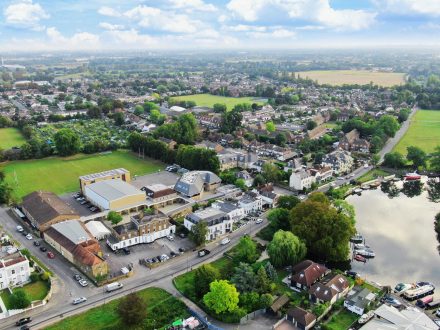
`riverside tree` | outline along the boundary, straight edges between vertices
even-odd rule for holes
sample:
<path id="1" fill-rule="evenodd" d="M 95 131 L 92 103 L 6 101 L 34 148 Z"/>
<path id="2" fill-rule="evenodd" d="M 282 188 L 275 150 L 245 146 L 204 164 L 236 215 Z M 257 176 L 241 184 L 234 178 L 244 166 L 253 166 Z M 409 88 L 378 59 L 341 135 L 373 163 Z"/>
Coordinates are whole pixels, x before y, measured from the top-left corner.
<path id="1" fill-rule="evenodd" d="M 271 262 L 275 267 L 279 268 L 283 267 L 287 265 L 292 265 L 297 263 L 303 259 L 307 253 L 307 249 L 305 244 L 296 236 L 292 232 L 280 230 L 275 233 L 272 241 L 269 244 L 267 250 Z"/>

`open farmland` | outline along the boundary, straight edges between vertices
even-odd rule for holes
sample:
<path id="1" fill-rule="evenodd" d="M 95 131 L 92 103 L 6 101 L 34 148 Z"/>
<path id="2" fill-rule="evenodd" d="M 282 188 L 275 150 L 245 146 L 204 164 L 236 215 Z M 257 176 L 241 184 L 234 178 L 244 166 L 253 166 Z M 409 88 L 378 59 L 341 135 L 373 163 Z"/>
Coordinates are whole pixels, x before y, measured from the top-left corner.
<path id="1" fill-rule="evenodd" d="M 376 72 L 364 70 L 329 70 L 327 71 L 311 71 L 297 72 L 298 75 L 303 78 L 307 78 L 318 81 L 321 84 L 327 84 L 337 86 L 337 85 L 352 84 L 366 85 L 372 82 L 375 84 L 386 87 L 397 85 L 404 84 L 405 80 L 405 73 L 385 72 Z"/>
<path id="2" fill-rule="evenodd" d="M 0 130 L 0 149 L 9 149 L 13 147 L 20 147 L 23 143 L 27 142 L 26 141 L 19 130 L 15 128 L 3 128 L 1 129 Z"/>
<path id="3" fill-rule="evenodd" d="M 407 154 L 407 146 L 416 146 L 422 148 L 425 152 L 429 153 L 434 151 L 435 147 L 440 145 L 440 110 L 418 110 L 411 120 L 409 129 L 395 147 L 393 151 L 397 151 L 405 155 Z"/>
<path id="4" fill-rule="evenodd" d="M 88 155 L 79 154 L 71 157 L 61 158 L 55 157 L 43 159 L 22 161 L 14 161 L 0 165 L 0 170 L 4 170 L 7 179 L 14 188 L 16 196 L 20 198 L 33 191 L 38 190 L 42 190 L 51 191 L 57 194 L 61 194 L 78 190 L 78 177 L 82 175 L 123 167 L 131 172 L 132 176 L 137 175 L 147 174 L 163 169 L 164 164 L 155 160 L 150 159 L 142 160 L 136 157 L 136 155 L 127 151 L 116 151 L 116 152 Z"/>
<path id="5" fill-rule="evenodd" d="M 227 97 L 208 94 L 196 94 L 192 95 L 188 95 L 171 98 L 175 100 L 186 101 L 192 101 L 196 102 L 197 106 L 201 106 L 208 107 L 212 108 L 215 103 L 220 103 L 226 105 L 228 110 L 231 110 L 236 104 L 247 103 L 256 103 L 260 105 L 264 103 L 251 97 Z"/>

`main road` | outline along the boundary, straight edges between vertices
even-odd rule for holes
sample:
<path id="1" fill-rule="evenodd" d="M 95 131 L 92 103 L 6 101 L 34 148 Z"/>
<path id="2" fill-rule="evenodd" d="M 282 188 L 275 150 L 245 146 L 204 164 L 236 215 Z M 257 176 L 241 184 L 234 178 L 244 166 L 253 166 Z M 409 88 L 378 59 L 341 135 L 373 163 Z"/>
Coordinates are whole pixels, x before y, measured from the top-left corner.
<path id="1" fill-rule="evenodd" d="M 33 320 L 29 325 L 33 328 L 43 328 L 66 317 L 83 312 L 91 308 L 101 305 L 135 291 L 141 290 L 148 287 L 161 285 L 168 278 L 170 282 L 175 277 L 203 263 L 211 262 L 220 257 L 235 244 L 245 234 L 253 236 L 260 230 L 268 224 L 265 214 L 262 214 L 263 223 L 259 224 L 250 221 L 244 226 L 229 234 L 231 242 L 226 245 L 222 245 L 217 241 L 209 243 L 206 248 L 211 251 L 210 255 L 200 258 L 196 252 L 189 251 L 180 256 L 162 264 L 156 268 L 150 269 L 139 266 L 135 267 L 135 272 L 142 272 L 140 276 L 130 277 L 122 281 L 124 288 L 113 293 L 107 293 L 103 287 L 99 288 L 90 286 L 79 294 L 87 297 L 87 302 L 75 306 L 71 304 L 73 295 L 72 291 L 79 285 L 72 279 L 72 275 L 75 271 L 74 267 L 66 268 L 66 262 L 60 258 L 51 259 L 48 266 L 55 274 L 55 291 L 50 301 L 44 306 L 3 320 L 0 324 L 0 329 L 13 329 L 17 320 L 26 316 L 31 316 Z M 33 243 L 27 240 L 21 235 L 16 233 L 15 229 L 17 224 L 9 215 L 5 209 L 0 208 L 0 221 L 4 229 L 8 231 L 24 247 L 32 251 Z"/>

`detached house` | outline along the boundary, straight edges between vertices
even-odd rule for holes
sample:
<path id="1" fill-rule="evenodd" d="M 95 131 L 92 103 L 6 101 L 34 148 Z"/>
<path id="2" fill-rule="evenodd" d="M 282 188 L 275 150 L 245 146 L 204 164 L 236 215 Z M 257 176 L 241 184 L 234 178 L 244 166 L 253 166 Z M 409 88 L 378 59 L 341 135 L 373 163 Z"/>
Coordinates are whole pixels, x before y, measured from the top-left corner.
<path id="1" fill-rule="evenodd" d="M 348 293 L 345 301 L 344 302 L 344 307 L 350 311 L 359 315 L 363 315 L 365 310 L 371 303 L 374 299 L 375 301 L 376 295 L 369 290 L 370 289 L 359 287 L 361 286 L 356 286 Z"/>
<path id="2" fill-rule="evenodd" d="M 332 168 L 333 172 L 336 174 L 346 173 L 350 172 L 353 166 L 354 161 L 349 151 L 341 150 L 339 149 L 329 154 L 324 155 L 321 165 L 324 167 L 328 167 Z"/>
<path id="3" fill-rule="evenodd" d="M 347 279 L 342 275 L 339 274 L 334 276 L 328 280 L 323 279 L 322 281 L 314 284 L 309 290 L 309 294 L 310 300 L 314 303 L 323 303 L 327 302 L 332 304 L 342 297 L 346 295 L 349 289 L 350 285 Z"/>
<path id="4" fill-rule="evenodd" d="M 300 170 L 292 173 L 289 180 L 289 186 L 294 189 L 297 190 L 310 189 L 313 183 L 317 182 L 316 181 L 315 177 L 308 171 L 304 169 Z"/>
<path id="5" fill-rule="evenodd" d="M 358 130 L 357 129 L 353 129 L 353 130 L 345 134 L 345 135 L 341 140 L 339 144 L 339 147 L 345 150 L 350 151 L 355 151 L 364 153 L 368 153 L 370 148 L 370 144 L 367 140 L 360 138 L 360 134 Z"/>
<path id="6" fill-rule="evenodd" d="M 314 262 L 310 260 L 304 260 L 293 267 L 292 271 L 291 280 L 291 287 L 297 290 L 306 290 L 310 288 L 314 284 L 320 280 L 331 271 L 323 265 Z"/>

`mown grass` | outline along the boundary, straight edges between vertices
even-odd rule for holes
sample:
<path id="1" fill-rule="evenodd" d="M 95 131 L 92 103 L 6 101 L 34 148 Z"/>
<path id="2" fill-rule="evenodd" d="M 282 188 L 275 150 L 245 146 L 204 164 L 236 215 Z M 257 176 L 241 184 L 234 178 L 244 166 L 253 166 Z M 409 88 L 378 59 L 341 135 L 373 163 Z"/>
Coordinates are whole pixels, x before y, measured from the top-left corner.
<path id="1" fill-rule="evenodd" d="M 347 329 L 360 317 L 356 314 L 352 313 L 349 311 L 345 309 L 341 309 L 339 312 L 334 314 L 331 318 L 329 322 L 325 324 L 325 329 L 332 330 L 340 330 Z"/>
<path id="2" fill-rule="evenodd" d="M 434 151 L 435 147 L 440 146 L 440 110 L 418 110 L 415 115 L 411 118 L 410 127 L 402 138 L 393 149 L 393 151 L 397 151 L 405 155 L 407 154 L 407 146 L 416 146 L 422 149 L 426 152 L 429 153 Z"/>
<path id="3" fill-rule="evenodd" d="M 404 84 L 405 80 L 405 73 L 385 72 L 376 72 L 364 70 L 318 70 L 316 71 L 311 71 L 297 72 L 298 75 L 303 78 L 307 78 L 318 81 L 318 83 L 323 84 L 338 85 L 351 84 L 368 85 L 371 81 L 374 84 L 387 87 Z"/>
<path id="4" fill-rule="evenodd" d="M 357 179 L 357 181 L 362 183 L 370 181 L 375 179 L 379 177 L 382 177 L 390 175 L 390 173 L 381 169 L 374 168 Z"/>
<path id="5" fill-rule="evenodd" d="M 0 149 L 5 149 L 3 150 L 9 149 L 13 147 L 19 147 L 27 141 L 25 139 L 19 130 L 15 128 L 3 128 L 1 129 L 0 130 Z"/>
<path id="6" fill-rule="evenodd" d="M 59 194 L 76 191 L 79 189 L 78 177 L 82 175 L 123 167 L 130 171 L 132 176 L 146 174 L 154 172 L 163 168 L 164 164 L 158 161 L 150 159 L 143 160 L 138 158 L 135 154 L 127 151 L 116 151 L 111 153 L 87 155 L 81 154 L 65 158 L 55 157 L 35 160 L 17 161 L 10 162 L 0 165 L 0 169 L 5 172 L 7 181 L 11 183 L 17 198 L 21 198 L 31 192 L 38 190 L 44 190 L 53 192 Z"/>
<path id="7" fill-rule="evenodd" d="M 121 323 L 120 319 L 116 311 L 118 305 L 121 299 L 117 299 L 98 307 L 93 308 L 81 314 L 69 317 L 45 329 L 50 330 L 63 330 L 94 329 L 92 330 L 111 329 L 160 329 L 180 318 L 185 318 L 190 316 L 184 303 L 174 297 L 163 289 L 154 288 L 148 288 L 138 292 L 138 295 L 147 303 L 147 316 L 142 325 L 135 327 L 130 327 Z"/>
<path id="8" fill-rule="evenodd" d="M 253 103 L 262 104 L 262 102 L 258 102 L 253 99 L 255 98 L 249 97 L 227 97 L 215 95 L 207 94 L 196 94 L 192 95 L 188 95 L 171 98 L 175 100 L 186 101 L 192 101 L 196 102 L 197 106 L 203 106 L 212 108 L 215 103 L 225 104 L 228 110 L 231 110 L 236 104 L 247 103 Z"/>
<path id="9" fill-rule="evenodd" d="M 50 289 L 50 285 L 47 281 L 39 280 L 35 282 L 27 284 L 21 288 L 18 287 L 13 289 L 13 293 L 18 290 L 23 290 L 27 295 L 30 301 L 37 301 L 42 300 L 46 297 Z M 7 290 L 3 290 L 0 296 L 4 303 L 7 309 L 12 309 L 10 298 L 11 296 Z"/>

